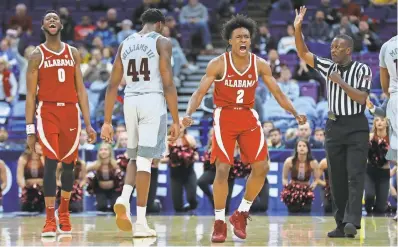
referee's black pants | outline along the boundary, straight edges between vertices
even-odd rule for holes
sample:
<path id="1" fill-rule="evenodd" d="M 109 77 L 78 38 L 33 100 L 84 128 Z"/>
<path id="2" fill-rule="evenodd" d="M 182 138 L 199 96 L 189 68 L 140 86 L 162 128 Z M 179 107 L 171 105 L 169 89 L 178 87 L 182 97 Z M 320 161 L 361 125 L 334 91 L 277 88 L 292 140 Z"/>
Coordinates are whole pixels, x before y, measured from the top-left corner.
<path id="1" fill-rule="evenodd" d="M 364 114 L 358 114 L 349 116 L 338 116 L 336 121 L 329 119 L 326 124 L 326 139 L 325 143 L 327 156 L 329 176 L 333 201 L 332 207 L 337 226 L 342 226 L 346 223 L 352 223 L 359 229 L 362 213 L 362 201 L 366 168 L 368 149 L 369 132 L 368 121 Z"/>

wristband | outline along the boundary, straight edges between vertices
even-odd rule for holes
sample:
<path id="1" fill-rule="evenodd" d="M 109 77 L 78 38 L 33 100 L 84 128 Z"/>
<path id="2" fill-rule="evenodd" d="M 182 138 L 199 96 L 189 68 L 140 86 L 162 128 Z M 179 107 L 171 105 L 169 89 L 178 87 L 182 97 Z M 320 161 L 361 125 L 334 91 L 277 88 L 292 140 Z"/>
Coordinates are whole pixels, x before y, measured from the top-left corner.
<path id="1" fill-rule="evenodd" d="M 26 131 L 27 135 L 34 135 L 35 133 L 35 125 L 33 124 L 27 124 L 26 127 Z"/>

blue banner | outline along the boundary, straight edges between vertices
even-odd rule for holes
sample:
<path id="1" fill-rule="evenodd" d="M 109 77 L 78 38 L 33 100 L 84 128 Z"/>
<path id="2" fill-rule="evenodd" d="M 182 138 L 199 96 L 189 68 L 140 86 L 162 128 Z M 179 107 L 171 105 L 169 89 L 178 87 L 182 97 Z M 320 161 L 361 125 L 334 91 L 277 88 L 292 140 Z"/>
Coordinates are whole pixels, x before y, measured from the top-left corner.
<path id="1" fill-rule="evenodd" d="M 270 171 L 268 175 L 269 187 L 269 202 L 268 209 L 274 211 L 283 212 L 287 211 L 286 207 L 280 200 L 280 193 L 282 189 L 282 178 L 283 164 L 286 159 L 292 155 L 293 150 L 271 150 L 270 153 L 271 160 Z M 3 193 L 3 206 L 4 212 L 11 212 L 20 211 L 19 198 L 19 190 L 16 179 L 17 169 L 17 161 L 22 152 L 20 150 L 16 151 L 0 151 L 0 158 L 6 163 L 8 172 L 8 184 L 7 188 Z M 174 212 L 171 196 L 170 184 L 169 182 L 170 176 L 167 164 L 161 164 L 159 168 L 159 173 L 157 195 L 162 204 L 162 212 Z M 246 179 L 236 179 L 231 200 L 231 209 L 237 208 L 244 193 Z M 198 187 L 197 192 L 197 197 L 199 204 L 198 209 L 198 213 L 212 213 L 212 208 L 210 203 L 206 197 L 204 197 L 203 192 Z M 84 198 L 85 211 L 95 211 L 95 198 L 87 194 Z M 322 200 L 320 196 L 320 188 L 315 189 L 315 199 L 313 203 L 313 211 L 323 211 L 321 204 Z M 80 157 L 88 162 L 96 159 L 97 151 L 80 151 Z M 203 174 L 203 164 L 200 162 L 196 162 L 194 168 L 198 179 Z M 325 152 L 322 150 L 314 150 L 312 155 L 319 161 L 325 157 Z M 136 195 L 134 193 L 132 205 L 135 205 L 135 199 Z M 115 153 L 118 154 L 123 153 L 123 149 Z M 132 207 L 132 212 L 135 213 L 135 207 Z"/>

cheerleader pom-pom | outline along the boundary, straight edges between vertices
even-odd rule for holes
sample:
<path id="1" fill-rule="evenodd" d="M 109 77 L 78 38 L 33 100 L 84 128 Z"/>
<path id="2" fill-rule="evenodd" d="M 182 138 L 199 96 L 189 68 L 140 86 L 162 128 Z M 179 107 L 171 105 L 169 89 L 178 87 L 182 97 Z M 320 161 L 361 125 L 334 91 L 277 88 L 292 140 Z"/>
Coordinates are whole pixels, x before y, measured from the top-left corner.
<path id="1" fill-rule="evenodd" d="M 119 166 L 122 171 L 126 171 L 128 163 L 129 163 L 129 158 L 124 155 L 125 154 L 121 154 L 116 157 L 118 166 Z"/>
<path id="2" fill-rule="evenodd" d="M 388 151 L 389 147 L 388 143 L 383 139 L 377 140 L 373 139 L 369 142 L 368 161 L 369 163 L 379 168 L 383 167 L 388 161 L 385 157 Z"/>
<path id="3" fill-rule="evenodd" d="M 95 174 L 94 175 L 88 176 L 87 179 L 87 186 L 86 190 L 89 194 L 93 196 L 94 194 L 95 196 L 95 192 L 98 186 L 98 180 Z"/>
<path id="4" fill-rule="evenodd" d="M 77 201 L 81 201 L 83 198 L 83 188 L 81 187 L 79 182 L 78 181 L 74 181 L 76 182 L 74 183 L 71 195 L 71 199 L 70 200 L 75 202 Z"/>
<path id="5" fill-rule="evenodd" d="M 117 192 L 122 192 L 124 184 L 124 172 L 120 171 L 122 170 L 117 170 L 119 171 L 116 171 L 115 178 L 114 176 L 115 190 Z"/>

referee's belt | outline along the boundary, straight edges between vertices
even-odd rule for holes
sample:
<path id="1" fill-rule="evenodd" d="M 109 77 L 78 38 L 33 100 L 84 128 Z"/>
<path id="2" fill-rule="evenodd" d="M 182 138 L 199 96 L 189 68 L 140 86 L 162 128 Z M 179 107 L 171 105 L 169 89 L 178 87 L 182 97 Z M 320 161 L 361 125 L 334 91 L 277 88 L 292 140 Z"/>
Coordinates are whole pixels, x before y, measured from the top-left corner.
<path id="1" fill-rule="evenodd" d="M 331 111 L 328 111 L 328 119 L 333 120 L 331 121 L 336 121 L 340 118 L 345 117 L 351 117 L 357 115 L 362 114 L 364 113 L 360 113 L 351 115 L 337 115 Z"/>

